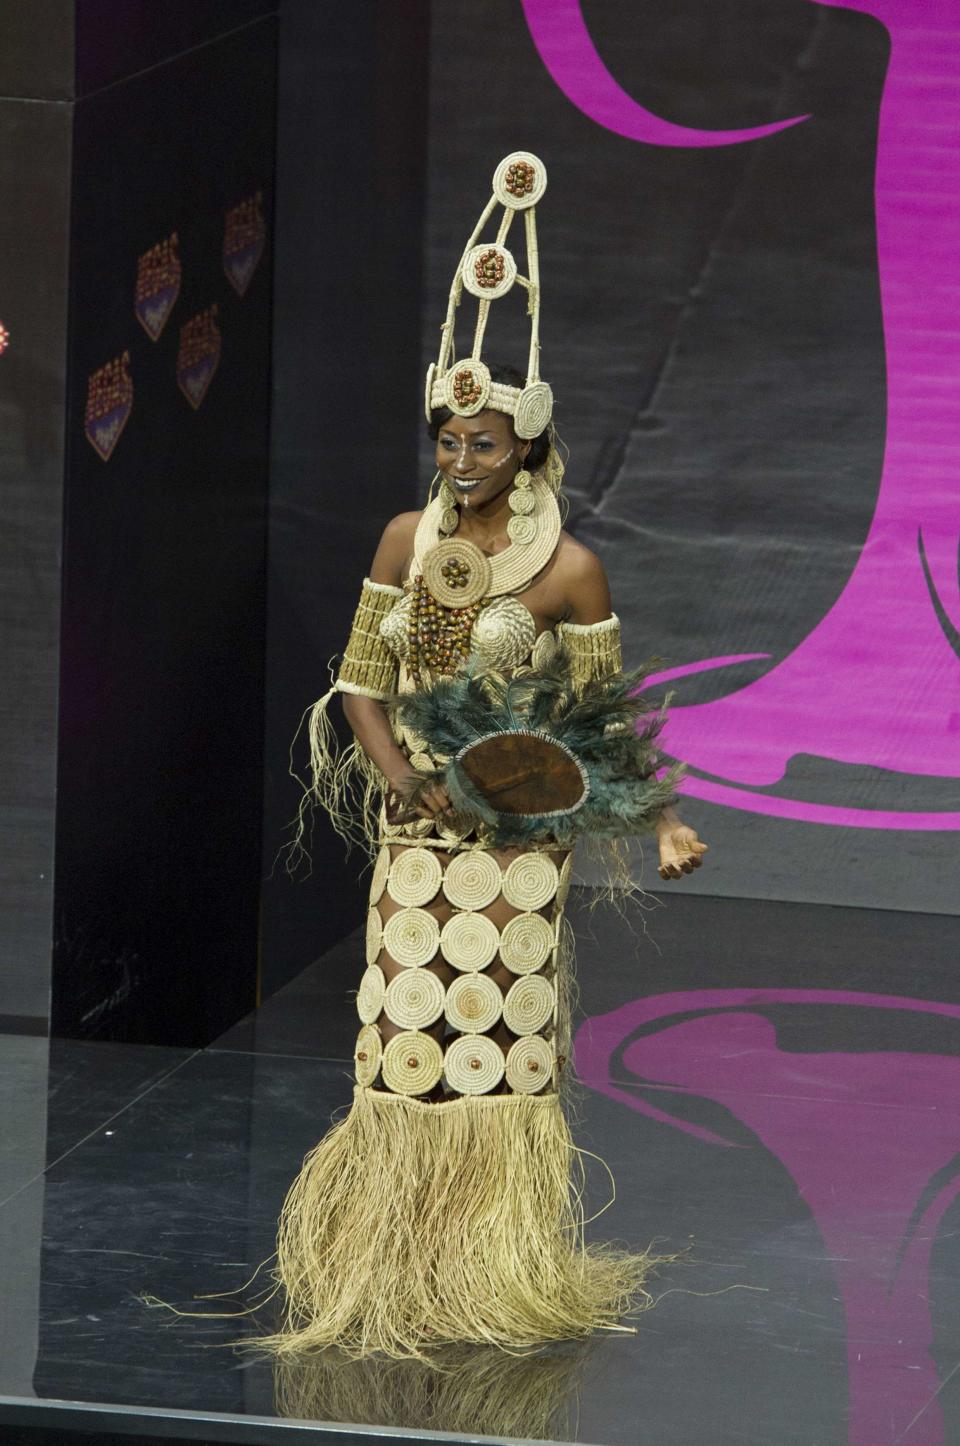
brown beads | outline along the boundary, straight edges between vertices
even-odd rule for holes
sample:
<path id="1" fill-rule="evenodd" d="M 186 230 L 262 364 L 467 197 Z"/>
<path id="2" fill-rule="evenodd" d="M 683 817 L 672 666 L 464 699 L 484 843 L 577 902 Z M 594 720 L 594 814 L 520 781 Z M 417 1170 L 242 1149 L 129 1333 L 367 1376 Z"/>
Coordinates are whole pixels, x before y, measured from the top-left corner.
<path id="1" fill-rule="evenodd" d="M 408 631 L 408 664 L 412 677 L 419 683 L 424 668 L 443 674 L 452 674 L 469 655 L 473 626 L 484 604 L 480 601 L 461 608 L 446 608 L 433 597 L 421 575 L 415 582 Z M 442 569 L 444 580 L 453 588 L 465 587 L 470 576 L 469 569 L 452 558 Z"/>
<path id="2" fill-rule="evenodd" d="M 504 182 L 506 190 L 516 198 L 520 199 L 533 192 L 536 174 L 534 167 L 526 161 L 516 161 L 507 170 Z"/>
<path id="3" fill-rule="evenodd" d="M 495 248 L 490 248 L 478 256 L 474 264 L 474 271 L 478 285 L 483 289 L 494 289 L 503 281 L 505 274 L 505 263 L 502 254 Z"/>
<path id="4" fill-rule="evenodd" d="M 483 393 L 481 381 L 477 377 L 472 369 L 465 367 L 457 371 L 453 379 L 452 388 L 453 396 L 457 406 L 468 408 L 474 406 L 481 400 Z"/>

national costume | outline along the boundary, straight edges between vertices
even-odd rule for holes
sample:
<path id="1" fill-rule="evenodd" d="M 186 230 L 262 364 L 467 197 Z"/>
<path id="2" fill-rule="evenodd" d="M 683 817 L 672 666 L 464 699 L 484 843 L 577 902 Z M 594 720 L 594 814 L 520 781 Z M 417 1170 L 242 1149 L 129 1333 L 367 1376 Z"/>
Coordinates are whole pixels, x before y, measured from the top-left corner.
<path id="1" fill-rule="evenodd" d="M 311 711 L 311 801 L 322 803 L 343 835 L 363 841 L 373 857 L 366 930 L 366 969 L 358 980 L 354 1098 L 349 1111 L 308 1155 L 283 1207 L 276 1268 L 286 1301 L 283 1327 L 270 1344 L 283 1353 L 335 1345 L 354 1355 L 416 1356 L 445 1343 L 482 1340 L 513 1351 L 615 1325 L 642 1295 L 649 1257 L 583 1243 L 580 1160 L 561 1103 L 569 1066 L 573 943 L 564 916 L 575 842 L 583 835 L 610 845 L 652 828 L 673 798 L 677 772 L 662 769 L 655 738 L 664 718 L 637 695 L 642 673 L 623 675 L 618 619 L 539 630 L 522 594 L 553 557 L 562 531 L 558 497 L 563 469 L 553 444 L 544 466 L 515 476 L 507 548 L 491 557 L 459 535 L 456 498 L 445 482 L 421 515 L 408 574 L 399 588 L 365 580 L 335 686 Z M 466 244 L 454 280 L 438 358 L 426 377 L 426 416 L 443 407 L 467 417 L 489 408 L 510 414 L 518 438 L 551 437 L 552 394 L 539 372 L 540 287 L 534 211 L 547 182 L 540 159 L 520 151 L 500 162 L 490 202 Z M 397 800 L 356 741 L 341 753 L 326 712 L 334 692 L 356 693 L 380 702 L 422 788 L 442 778 L 453 812 L 436 820 L 415 815 L 416 788 Z M 491 304 L 518 283 L 526 289 L 532 336 L 524 387 L 494 382 L 480 355 Z M 454 319 L 465 289 L 480 301 L 471 356 L 454 360 Z M 506 243 L 511 223 L 520 216 L 525 228 L 528 275 L 521 276 Z M 480 235 L 498 205 L 504 210 L 494 242 Z"/>

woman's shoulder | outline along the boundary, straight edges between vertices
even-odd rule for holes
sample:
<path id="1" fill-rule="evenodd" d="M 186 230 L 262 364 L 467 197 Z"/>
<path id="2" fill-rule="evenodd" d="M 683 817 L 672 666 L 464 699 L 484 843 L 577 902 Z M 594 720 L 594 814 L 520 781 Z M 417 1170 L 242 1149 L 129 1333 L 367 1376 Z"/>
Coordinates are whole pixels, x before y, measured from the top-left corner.
<path id="1" fill-rule="evenodd" d="M 371 581 L 400 586 L 408 562 L 413 553 L 416 528 L 422 516 L 422 511 L 412 511 L 398 514 L 389 521 L 383 531 L 370 572 Z"/>
<path id="2" fill-rule="evenodd" d="M 605 568 L 598 555 L 564 529 L 560 534 L 557 550 L 555 555 L 556 565 L 564 575 L 576 581 L 587 582 L 606 578 Z"/>

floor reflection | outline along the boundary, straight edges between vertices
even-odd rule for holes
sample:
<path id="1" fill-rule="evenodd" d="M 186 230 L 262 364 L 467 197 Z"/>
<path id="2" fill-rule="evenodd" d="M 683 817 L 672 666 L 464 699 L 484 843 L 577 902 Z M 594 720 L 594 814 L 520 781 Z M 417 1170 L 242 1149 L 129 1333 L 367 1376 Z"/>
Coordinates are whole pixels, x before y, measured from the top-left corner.
<path id="1" fill-rule="evenodd" d="M 535 1354 L 507 1355 L 495 1346 L 461 1346 L 438 1349 L 425 1360 L 352 1360 L 334 1349 L 282 1362 L 276 1366 L 276 1409 L 280 1416 L 297 1419 L 400 1427 L 469 1435 L 479 1434 L 518 1440 L 572 1441 L 578 1439 L 579 1400 L 585 1366 L 596 1343 L 587 1341 L 564 1343 Z"/>

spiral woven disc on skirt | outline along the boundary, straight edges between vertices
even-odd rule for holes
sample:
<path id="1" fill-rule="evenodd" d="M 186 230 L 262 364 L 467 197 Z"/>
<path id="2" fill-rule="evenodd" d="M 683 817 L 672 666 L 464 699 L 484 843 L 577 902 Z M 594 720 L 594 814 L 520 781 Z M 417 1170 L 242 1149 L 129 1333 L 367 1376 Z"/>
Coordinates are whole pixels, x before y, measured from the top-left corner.
<path id="1" fill-rule="evenodd" d="M 377 908 L 370 908 L 367 915 L 365 945 L 367 966 L 377 963 L 383 945 L 383 924 Z"/>
<path id="2" fill-rule="evenodd" d="M 487 1035 L 479 1034 L 463 1034 L 448 1044 L 443 1068 L 448 1083 L 455 1092 L 466 1095 L 487 1093 L 498 1085 L 504 1075 L 505 1061 L 503 1052 L 498 1044 Z"/>
<path id="3" fill-rule="evenodd" d="M 542 968 L 553 950 L 555 939 L 554 926 L 540 913 L 523 913 L 515 916 L 502 929 L 500 944 L 500 956 L 503 963 L 513 974 L 524 975 Z"/>
<path id="4" fill-rule="evenodd" d="M 555 901 L 555 912 L 562 910 L 566 903 L 570 890 L 573 867 L 573 852 L 571 851 L 567 856 L 560 869 L 558 886 Z"/>
<path id="5" fill-rule="evenodd" d="M 409 760 L 411 768 L 418 772 L 428 773 L 432 771 L 434 767 L 434 761 L 431 755 L 425 750 L 417 750 L 411 754 Z"/>
<path id="6" fill-rule="evenodd" d="M 448 865 L 443 878 L 443 891 L 447 899 L 454 907 L 470 910 L 480 910 L 489 906 L 499 895 L 502 883 L 502 874 L 498 863 L 486 851 L 472 850 L 455 855 Z"/>
<path id="7" fill-rule="evenodd" d="M 527 852 L 513 859 L 504 873 L 502 891 L 507 902 L 515 908 L 526 911 L 535 911 L 545 906 L 557 891 L 559 880 L 558 869 L 548 854 L 537 852 Z"/>
<path id="8" fill-rule="evenodd" d="M 356 1001 L 359 1017 L 364 1024 L 372 1024 L 377 1020 L 383 1007 L 385 988 L 385 977 L 382 970 L 376 964 L 367 968 L 361 980 Z"/>
<path id="9" fill-rule="evenodd" d="M 533 974 L 517 979 L 511 987 L 504 1001 L 503 1010 L 504 1021 L 512 1032 L 519 1035 L 530 1035 L 543 1028 L 553 1017 L 555 998 L 554 986 L 543 975 Z"/>
<path id="10" fill-rule="evenodd" d="M 390 852 L 388 845 L 383 845 L 379 851 L 372 874 L 370 886 L 369 901 L 371 905 L 376 905 L 382 896 L 386 886 L 391 863 Z"/>
<path id="11" fill-rule="evenodd" d="M 495 924 L 482 913 L 462 913 L 455 916 L 445 924 L 440 936 L 440 946 L 445 960 L 455 968 L 463 972 L 472 972 L 484 969 L 492 962 L 498 950 L 500 937 Z"/>
<path id="12" fill-rule="evenodd" d="M 506 1059 L 506 1082 L 515 1093 L 536 1093 L 552 1082 L 555 1062 L 552 1046 L 541 1035 L 532 1035 L 515 1041 L 508 1052 Z"/>
<path id="13" fill-rule="evenodd" d="M 390 917 L 383 928 L 383 944 L 391 957 L 397 964 L 409 968 L 422 966 L 430 962 L 436 954 L 440 943 L 439 925 L 435 917 L 421 908 L 405 908 Z"/>
<path id="14" fill-rule="evenodd" d="M 489 976 L 482 974 L 465 974 L 453 982 L 447 991 L 445 1011 L 447 1020 L 456 1030 L 467 1033 L 484 1033 L 493 1027 L 501 1017 L 503 1005 L 503 996 L 499 987 Z"/>
<path id="15" fill-rule="evenodd" d="M 387 885 L 388 894 L 395 902 L 408 907 L 422 906 L 430 902 L 436 895 L 442 883 L 443 871 L 440 862 L 430 850 L 421 847 L 404 850 L 393 860 Z"/>
<path id="16" fill-rule="evenodd" d="M 401 833 L 408 837 L 420 837 L 430 833 L 433 828 L 433 818 L 416 817 L 400 826 Z"/>
<path id="17" fill-rule="evenodd" d="M 382 1067 L 383 1081 L 391 1091 L 406 1095 L 418 1095 L 426 1093 L 438 1083 L 443 1071 L 443 1052 L 439 1043 L 430 1036 L 416 1031 L 404 1031 L 390 1039 L 383 1050 Z"/>
<path id="18" fill-rule="evenodd" d="M 355 1072 L 358 1083 L 363 1086 L 370 1086 L 375 1079 L 380 1068 L 383 1050 L 380 1032 L 374 1025 L 368 1024 L 360 1030 L 355 1047 Z"/>
<path id="19" fill-rule="evenodd" d="M 407 1031 L 424 1029 L 437 1021 L 444 1012 L 445 990 L 438 976 L 426 969 L 418 968 L 406 971 L 394 977 L 386 987 L 384 1006 L 389 1020 Z"/>

